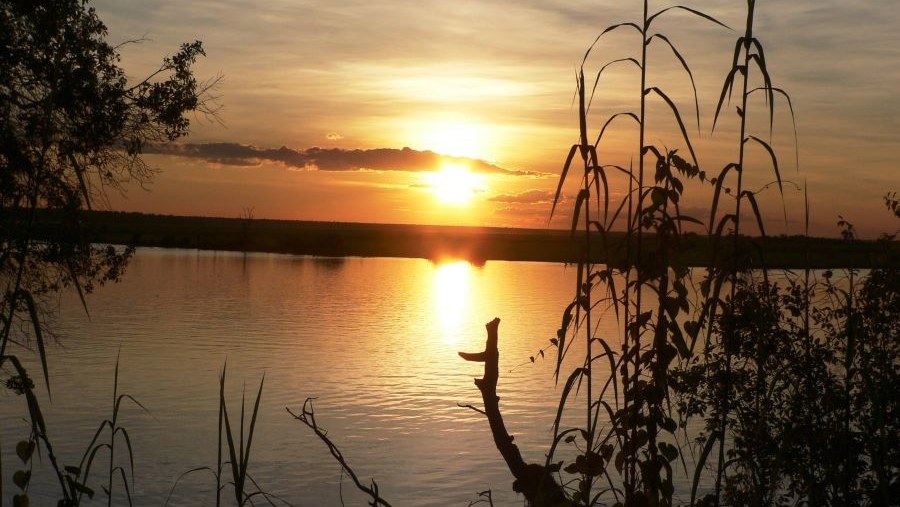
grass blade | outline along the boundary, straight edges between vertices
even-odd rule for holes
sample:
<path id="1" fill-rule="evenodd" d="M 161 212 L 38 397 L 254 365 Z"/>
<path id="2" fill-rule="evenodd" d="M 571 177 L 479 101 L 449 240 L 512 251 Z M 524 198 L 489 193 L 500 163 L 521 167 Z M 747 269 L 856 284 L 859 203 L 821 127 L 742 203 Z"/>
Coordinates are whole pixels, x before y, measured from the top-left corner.
<path id="1" fill-rule="evenodd" d="M 250 453 L 250 449 L 255 428 L 265 377 L 263 376 L 259 387 L 251 417 L 250 425 L 245 450 L 244 448 L 245 455 L 242 457 L 241 470 L 242 477 L 246 477 Z"/>
<path id="2" fill-rule="evenodd" d="M 235 487 L 235 496 L 239 505 L 241 501 L 239 490 L 239 467 L 237 454 L 235 451 L 235 445 L 229 417 L 227 411 L 227 406 L 225 402 L 224 388 L 225 378 L 225 371 L 223 367 L 223 372 L 220 378 L 220 404 L 222 416 L 225 426 L 225 430 L 233 479 Z"/>

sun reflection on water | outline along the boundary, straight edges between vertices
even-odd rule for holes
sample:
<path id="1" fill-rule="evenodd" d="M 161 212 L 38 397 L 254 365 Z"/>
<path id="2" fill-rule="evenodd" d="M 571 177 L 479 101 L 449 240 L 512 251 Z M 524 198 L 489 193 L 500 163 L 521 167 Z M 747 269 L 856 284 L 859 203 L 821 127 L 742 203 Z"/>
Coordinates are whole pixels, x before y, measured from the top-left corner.
<path id="1" fill-rule="evenodd" d="M 434 274 L 434 311 L 437 316 L 440 326 L 442 343 L 452 345 L 457 343 L 463 330 L 463 326 L 470 301 L 472 267 L 469 262 L 462 260 L 441 263 L 437 265 Z"/>

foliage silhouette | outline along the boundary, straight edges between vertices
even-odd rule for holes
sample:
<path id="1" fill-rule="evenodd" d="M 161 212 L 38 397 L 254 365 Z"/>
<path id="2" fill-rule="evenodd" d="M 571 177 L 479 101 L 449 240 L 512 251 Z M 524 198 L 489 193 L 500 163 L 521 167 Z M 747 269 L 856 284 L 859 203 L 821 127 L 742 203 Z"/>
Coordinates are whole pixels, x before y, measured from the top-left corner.
<path id="1" fill-rule="evenodd" d="M 0 338 L 0 367 L 8 365 L 14 370 L 5 382 L 26 397 L 32 434 L 27 442 L 41 443 L 60 483 L 63 505 L 76 505 L 87 491 L 73 468 L 62 469 L 53 453 L 32 383 L 14 349 L 28 347 L 31 340 L 36 344 L 46 390 L 50 392 L 46 342 L 53 331 L 45 326 L 52 297 L 64 288 L 74 287 L 87 313 L 84 296 L 98 286 L 118 279 L 133 250 L 91 245 L 84 234 L 79 211 L 102 199 L 106 189 L 118 190 L 130 182 L 143 183 L 152 176 L 152 169 L 141 159 L 142 148 L 148 142 L 177 140 L 188 132 L 188 112 L 215 113 L 209 92 L 216 82 L 197 83 L 191 67 L 204 52 L 200 41 L 182 45 L 178 53 L 164 59 L 158 70 L 140 82 L 130 84 L 119 64 L 119 48 L 106 42 L 107 29 L 85 0 L 12 1 L 0 2 L 0 106 Z M 35 216 L 38 209 L 57 210 L 60 226 L 38 238 Z M 110 421 L 111 438 L 128 434 Z M 22 494 L 17 502 L 29 502 Z"/>

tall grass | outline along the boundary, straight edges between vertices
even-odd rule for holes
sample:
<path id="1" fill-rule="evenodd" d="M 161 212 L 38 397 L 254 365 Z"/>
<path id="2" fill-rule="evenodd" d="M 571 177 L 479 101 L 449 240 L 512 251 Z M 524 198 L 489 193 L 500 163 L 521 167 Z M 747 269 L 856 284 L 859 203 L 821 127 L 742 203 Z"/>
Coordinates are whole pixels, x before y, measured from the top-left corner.
<path id="1" fill-rule="evenodd" d="M 754 32 L 756 0 L 748 0 L 744 29 L 735 41 L 732 62 L 716 104 L 712 132 L 735 96 L 738 127 L 733 161 L 714 171 L 701 168 L 682 111 L 663 88 L 654 85 L 647 49 L 655 42 L 665 45 L 689 78 L 699 113 L 694 75 L 683 53 L 656 26 L 665 15 L 679 12 L 725 28 L 717 18 L 680 4 L 652 13 L 644 0 L 639 20 L 606 27 L 588 49 L 577 77 L 579 139 L 566 156 L 551 214 L 555 213 L 566 180 L 580 169 L 580 184 L 572 212 L 571 234 L 582 238 L 575 295 L 564 311 L 556 339 L 556 377 L 564 381 L 546 464 L 556 470 L 574 505 L 775 505 L 798 502 L 814 505 L 881 504 L 898 485 L 898 464 L 882 444 L 895 436 L 897 403 L 883 393 L 898 382 L 897 326 L 883 327 L 896 299 L 896 263 L 875 271 L 864 281 L 851 269 L 841 284 L 819 281 L 808 267 L 800 279 L 791 272 L 771 276 L 764 262 L 766 226 L 757 194 L 771 187 L 785 195 L 780 160 L 770 140 L 775 120 L 776 101 L 787 103 L 796 136 L 792 98 L 772 81 L 762 42 Z M 618 111 L 604 119 L 595 135 L 590 129 L 591 105 L 604 100 L 599 77 L 614 67 L 635 68 L 640 78 L 636 111 Z M 586 86 L 585 64 L 612 32 L 630 32 L 639 36 L 639 54 L 602 63 L 591 87 Z M 638 143 L 629 167 L 607 164 L 599 143 L 623 119 L 636 126 Z M 688 223 L 706 228 L 714 253 L 704 276 L 690 271 L 682 261 L 682 236 Z M 678 129 L 674 149 L 645 143 L 663 134 L 648 132 L 650 98 L 667 106 Z M 706 187 L 711 195 L 709 221 L 681 212 L 690 190 Z M 762 95 L 769 134 L 750 131 L 751 96 Z M 770 166 L 773 183 L 755 191 L 746 186 L 746 172 L 755 165 Z M 611 247 L 606 233 L 623 221 L 627 240 Z M 619 338 L 599 335 L 600 319 L 615 318 Z M 871 284 L 879 284 L 882 301 L 861 301 L 858 294 Z M 746 248 L 747 219 L 756 226 L 755 248 Z M 675 491 L 675 473 L 687 475 L 690 491 Z M 594 265 L 593 245 L 601 245 L 607 265 Z M 877 307 L 879 314 L 866 314 L 871 327 L 864 341 L 861 315 Z M 896 197 L 887 196 L 886 205 L 897 215 Z M 584 355 L 568 369 L 576 349 Z M 692 280 L 703 278 L 691 295 Z M 821 407 L 821 394 L 832 406 Z"/>
<path id="2" fill-rule="evenodd" d="M 699 109 L 692 69 L 676 45 L 657 27 L 662 19 L 678 12 L 721 27 L 728 27 L 709 14 L 681 5 L 652 12 L 644 0 L 639 21 L 614 24 L 602 31 L 585 55 L 578 77 L 579 143 L 571 147 L 555 194 L 558 201 L 576 153 L 581 157 L 581 186 L 574 207 L 571 232 L 583 234 L 582 260 L 578 263 L 576 294 L 566 309 L 554 344 L 558 349 L 556 373 L 558 379 L 574 341 L 582 335 L 583 361 L 568 376 L 561 397 L 548 464 L 561 441 L 580 449 L 572 462 L 561 470 L 578 478 L 570 499 L 581 506 L 613 502 L 626 505 L 671 505 L 674 491 L 673 465 L 680 456 L 676 438 L 677 423 L 669 411 L 669 370 L 674 359 L 689 357 L 698 325 L 695 321 L 683 328 L 684 314 L 691 308 L 688 297 L 689 271 L 680 258 L 681 236 L 687 223 L 701 224 L 701 220 L 681 212 L 681 202 L 688 180 L 708 181 L 700 168 L 684 115 L 665 89 L 653 83 L 648 47 L 655 43 L 666 47 L 690 80 L 695 100 L 693 109 L 699 129 Z M 605 120 L 595 137 L 589 130 L 590 106 L 596 97 L 602 100 L 604 91 L 597 88 L 601 75 L 616 63 L 634 67 L 640 78 L 636 111 L 618 111 Z M 614 121 L 620 118 L 632 120 L 637 130 L 636 164 L 626 167 L 602 163 L 604 155 L 598 148 Z M 615 31 L 637 32 L 640 52 L 636 56 L 614 60 L 600 66 L 590 90 L 585 86 L 585 65 L 592 52 L 599 52 L 603 38 Z M 683 158 L 676 149 L 648 144 L 649 100 L 657 100 L 667 107 L 681 134 L 676 141 L 689 156 Z M 624 221 L 626 237 L 618 252 L 604 251 L 604 258 L 617 260 L 606 265 L 596 265 L 590 249 L 596 234 L 607 250 L 606 234 Z M 584 425 L 561 429 L 560 423 L 571 399 L 584 384 Z M 622 334 L 617 338 L 597 336 L 598 314 L 615 316 Z M 612 201 L 611 181 L 624 181 L 621 202 Z M 595 378 L 600 369 L 596 363 L 608 366 L 608 379 Z"/>
<path id="3" fill-rule="evenodd" d="M 187 477 L 197 472 L 205 471 L 211 473 L 215 481 L 215 507 L 223 506 L 223 493 L 230 484 L 235 506 L 241 506 L 262 503 L 273 506 L 277 503 L 291 505 L 278 496 L 263 490 L 249 472 L 251 449 L 256 429 L 265 378 L 261 378 L 248 421 L 247 416 L 246 392 L 242 390 L 239 420 L 229 415 L 225 389 L 227 365 L 222 368 L 219 380 L 218 413 L 216 457 L 215 468 L 208 466 L 200 466 L 182 473 L 174 482 L 164 505 L 169 505 L 180 482 Z"/>

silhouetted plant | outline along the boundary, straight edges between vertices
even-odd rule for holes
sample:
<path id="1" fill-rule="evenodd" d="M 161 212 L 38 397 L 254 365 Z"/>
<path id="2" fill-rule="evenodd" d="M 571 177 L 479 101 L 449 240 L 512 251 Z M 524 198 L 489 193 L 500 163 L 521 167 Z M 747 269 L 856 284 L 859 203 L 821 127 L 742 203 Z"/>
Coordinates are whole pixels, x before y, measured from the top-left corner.
<path id="1" fill-rule="evenodd" d="M 692 71 L 683 55 L 665 34 L 655 31 L 655 24 L 666 14 L 680 11 L 724 27 L 722 23 L 705 13 L 679 5 L 652 13 L 644 0 L 641 20 L 608 26 L 586 52 L 578 78 L 579 123 L 580 143 L 571 147 L 556 192 L 557 202 L 576 153 L 582 158 L 581 187 L 575 202 L 572 224 L 573 236 L 581 224 L 582 258 L 578 267 L 575 299 L 565 310 L 554 344 L 558 349 L 556 374 L 559 378 L 564 360 L 578 334 L 583 333 L 584 361 L 570 374 L 563 389 L 547 464 L 553 463 L 559 443 L 577 444 L 578 454 L 570 464 L 560 463 L 563 471 L 580 477 L 571 497 L 575 503 L 588 506 L 610 501 L 626 505 L 671 505 L 674 491 L 673 463 L 680 457 L 676 437 L 677 424 L 669 412 L 669 369 L 675 358 L 690 356 L 690 334 L 683 331 L 683 316 L 690 310 L 688 270 L 680 258 L 681 237 L 686 223 L 703 224 L 698 219 L 682 213 L 680 204 L 687 180 L 707 181 L 700 167 L 683 117 L 677 105 L 661 87 L 652 85 L 647 49 L 654 41 L 669 48 L 691 81 L 697 114 L 699 110 Z M 613 64 L 631 64 L 640 73 L 639 111 L 620 111 L 607 118 L 593 142 L 588 127 L 589 109 L 602 74 Z M 616 30 L 636 31 L 640 38 L 640 55 L 611 61 L 600 67 L 589 96 L 585 85 L 583 65 L 605 35 Z M 638 129 L 637 166 L 626 167 L 601 163 L 602 153 L 598 148 L 610 125 L 618 118 L 634 120 Z M 669 108 L 681 134 L 679 141 L 690 157 L 680 157 L 678 150 L 647 144 L 648 98 L 657 98 Z M 584 382 L 585 426 L 562 429 L 560 425 L 568 400 Z M 619 341 L 596 336 L 597 314 L 613 311 L 622 333 Z M 623 201 L 611 202 L 609 170 L 624 176 Z M 626 239 L 616 252 L 610 248 L 606 233 L 623 220 Z M 596 266 L 591 248 L 596 234 L 610 264 Z M 608 365 L 608 379 L 594 379 L 598 364 Z M 594 393 L 594 383 L 603 387 Z M 589 203 L 597 204 L 593 214 Z"/>
<path id="2" fill-rule="evenodd" d="M 93 491 L 86 486 L 90 473 L 91 466 L 99 452 L 105 449 L 108 453 L 107 484 L 101 487 L 107 496 L 107 506 L 113 506 L 113 483 L 116 472 L 121 479 L 129 505 L 133 505 L 131 492 L 134 484 L 134 459 L 132 446 L 128 431 L 119 422 L 119 418 L 123 401 L 130 401 L 149 415 L 149 412 L 139 401 L 127 393 L 119 394 L 118 384 L 119 378 L 119 360 L 117 356 L 114 376 L 111 418 L 102 421 L 95 433 L 78 467 L 65 466 L 66 476 L 66 481 L 71 490 L 72 497 L 76 500 L 74 504 L 79 506 L 84 493 L 93 498 Z M 130 475 L 130 481 L 124 467 L 116 463 L 116 443 L 120 440 L 126 444 Z M 99 441 L 105 429 L 108 434 L 108 439 L 105 443 Z"/>

